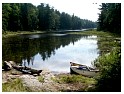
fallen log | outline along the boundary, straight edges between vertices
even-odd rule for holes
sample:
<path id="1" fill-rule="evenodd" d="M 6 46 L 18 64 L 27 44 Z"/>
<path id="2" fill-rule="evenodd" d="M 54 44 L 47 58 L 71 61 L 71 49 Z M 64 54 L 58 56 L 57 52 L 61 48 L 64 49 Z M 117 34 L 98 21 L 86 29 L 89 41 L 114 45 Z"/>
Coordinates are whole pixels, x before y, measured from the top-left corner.
<path id="1" fill-rule="evenodd" d="M 43 71 L 41 70 L 31 69 L 29 70 L 22 70 L 23 73 L 27 73 L 32 75 L 36 74 L 37 75 L 41 75 L 39 74 Z"/>
<path id="2" fill-rule="evenodd" d="M 13 68 L 11 64 L 9 62 L 5 61 L 4 60 L 5 65 L 9 67 L 11 70 Z"/>
<path id="3" fill-rule="evenodd" d="M 41 75 L 39 74 L 43 71 L 42 70 L 38 70 L 30 68 L 29 67 L 16 65 L 16 63 L 12 61 L 10 61 L 6 62 L 8 61 L 4 61 L 12 70 L 13 68 L 17 70 L 22 72 L 23 73 L 34 75 L 34 74 Z"/>

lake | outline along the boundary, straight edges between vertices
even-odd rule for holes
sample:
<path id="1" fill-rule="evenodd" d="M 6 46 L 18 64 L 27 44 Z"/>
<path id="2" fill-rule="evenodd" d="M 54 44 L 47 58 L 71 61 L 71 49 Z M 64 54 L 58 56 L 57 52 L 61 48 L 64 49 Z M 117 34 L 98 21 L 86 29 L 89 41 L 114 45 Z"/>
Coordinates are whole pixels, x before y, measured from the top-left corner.
<path id="1" fill-rule="evenodd" d="M 92 66 L 91 62 L 96 59 L 99 55 L 99 51 L 97 43 L 97 36 L 91 36 L 75 35 L 58 33 L 53 33 L 49 34 L 36 34 L 24 35 L 20 35 L 12 37 L 7 38 L 2 40 L 2 59 L 8 61 L 14 61 L 21 65 L 31 67 L 35 69 L 45 69 L 50 70 L 50 71 L 59 73 L 62 72 L 70 72 L 70 62 L 76 62 L 74 63 L 84 64 L 90 66 Z"/>

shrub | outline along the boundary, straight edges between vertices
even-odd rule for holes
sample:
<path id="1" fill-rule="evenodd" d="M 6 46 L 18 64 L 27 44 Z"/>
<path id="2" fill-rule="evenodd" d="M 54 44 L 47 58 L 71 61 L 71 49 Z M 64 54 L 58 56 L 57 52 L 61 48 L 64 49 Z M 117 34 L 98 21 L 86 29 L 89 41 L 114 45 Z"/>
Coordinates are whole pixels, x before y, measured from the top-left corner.
<path id="1" fill-rule="evenodd" d="M 98 82 L 96 86 L 97 86 L 98 91 L 112 91 L 110 92 L 114 91 L 118 92 L 121 91 L 121 50 L 120 48 L 116 48 L 112 50 L 109 54 L 102 56 L 98 59 L 97 58 L 96 66 L 99 67 L 99 68 L 101 72 L 99 77 L 98 80 L 97 78 Z"/>

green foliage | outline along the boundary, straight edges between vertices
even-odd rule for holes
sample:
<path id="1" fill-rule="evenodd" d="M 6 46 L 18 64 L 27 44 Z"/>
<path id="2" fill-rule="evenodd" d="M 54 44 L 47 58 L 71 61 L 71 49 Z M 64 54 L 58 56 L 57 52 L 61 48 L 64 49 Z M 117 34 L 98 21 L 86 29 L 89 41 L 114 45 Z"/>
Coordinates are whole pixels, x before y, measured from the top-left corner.
<path id="1" fill-rule="evenodd" d="M 18 79 L 15 79 L 7 83 L 3 83 L 2 86 L 2 91 L 5 92 L 26 92 L 30 91 L 28 88 L 23 86 L 21 79 L 17 78 Z"/>
<path id="2" fill-rule="evenodd" d="M 38 6 L 37 7 L 30 3 L 3 3 L 2 6 L 2 31 L 15 31 L 13 32 L 20 31 L 26 31 L 43 30 L 47 30 L 52 31 L 50 30 L 67 29 L 75 29 L 90 28 L 94 28 L 96 27 L 96 23 L 88 20 L 80 19 L 79 17 L 72 15 L 74 16 L 72 16 L 68 14 L 63 12 L 61 14 L 59 11 L 55 10 L 49 6 L 49 4 L 40 3 L 42 4 Z"/>
<path id="3" fill-rule="evenodd" d="M 100 7 L 101 13 L 99 14 L 98 25 L 98 30 L 100 30 L 109 31 L 114 33 L 121 34 L 121 3 L 102 3 L 101 8 Z"/>
<path id="4" fill-rule="evenodd" d="M 97 68 L 98 66 L 100 70 L 101 71 L 100 76 L 98 79 L 97 87 L 98 91 L 119 91 L 117 92 L 121 91 L 121 52 L 120 48 L 116 48 L 112 50 L 111 53 L 105 55 L 100 57 L 101 58 L 97 59 L 96 64 Z"/>
<path id="5" fill-rule="evenodd" d="M 98 39 L 98 48 L 100 49 L 100 53 L 101 55 L 104 54 L 108 53 L 115 47 L 120 47 L 121 46 L 120 39 L 119 37 L 119 39 L 112 37 L 114 36 L 109 37 L 111 36 L 107 37 L 102 37 Z"/>
<path id="6" fill-rule="evenodd" d="M 10 4 L 2 4 L 2 30 L 5 31 L 8 29 L 8 25 L 9 17 L 11 9 Z"/>
<path id="7" fill-rule="evenodd" d="M 11 9 L 9 17 L 8 25 L 8 29 L 11 31 L 18 31 L 18 30 L 20 26 L 20 16 L 19 18 L 20 12 L 20 4 L 12 3 L 10 5 Z"/>

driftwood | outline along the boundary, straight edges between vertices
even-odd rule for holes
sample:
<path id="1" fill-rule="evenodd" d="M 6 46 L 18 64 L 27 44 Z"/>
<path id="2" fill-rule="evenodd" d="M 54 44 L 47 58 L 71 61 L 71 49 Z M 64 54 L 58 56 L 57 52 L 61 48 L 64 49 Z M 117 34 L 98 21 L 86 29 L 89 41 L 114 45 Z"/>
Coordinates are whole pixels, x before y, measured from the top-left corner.
<path id="1" fill-rule="evenodd" d="M 11 69 L 13 68 L 11 64 L 9 62 L 5 61 L 4 61 L 7 66 Z"/>
<path id="2" fill-rule="evenodd" d="M 23 73 L 34 75 L 34 74 L 41 75 L 39 74 L 43 71 L 42 70 L 38 70 L 30 68 L 29 67 L 16 65 L 17 64 L 13 61 L 4 61 L 7 66 L 9 66 L 10 69 L 15 69 L 22 72 Z"/>

